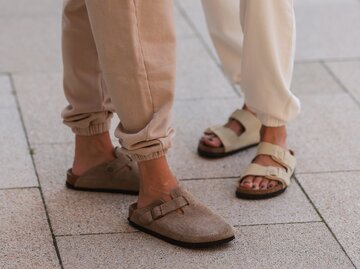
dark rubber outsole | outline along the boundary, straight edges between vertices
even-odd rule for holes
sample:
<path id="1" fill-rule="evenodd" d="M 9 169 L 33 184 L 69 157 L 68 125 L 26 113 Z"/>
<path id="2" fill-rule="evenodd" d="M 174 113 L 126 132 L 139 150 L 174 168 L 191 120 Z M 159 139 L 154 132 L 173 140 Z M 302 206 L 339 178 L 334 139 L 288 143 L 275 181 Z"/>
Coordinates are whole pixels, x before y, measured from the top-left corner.
<path id="1" fill-rule="evenodd" d="M 262 195 L 256 194 L 250 194 L 237 191 L 236 192 L 236 197 L 241 199 L 252 200 L 260 200 L 272 198 L 277 196 L 283 193 L 287 188 L 280 190 L 276 192 L 266 194 Z"/>
<path id="2" fill-rule="evenodd" d="M 115 193 L 125 194 L 132 195 L 137 195 L 140 193 L 137 191 L 124 190 L 102 189 L 94 189 L 86 188 L 76 187 L 67 182 L 66 183 L 66 187 L 70 189 L 80 191 L 97 192 Z"/>
<path id="3" fill-rule="evenodd" d="M 256 143 L 233 151 L 221 153 L 215 153 L 203 150 L 198 147 L 197 151 L 200 156 L 205 158 L 214 159 L 226 157 L 237 153 L 248 149 L 258 145 L 260 143 Z"/>
<path id="4" fill-rule="evenodd" d="M 200 243 L 192 243 L 175 240 L 157 233 L 147 229 L 133 222 L 128 218 L 129 224 L 133 227 L 141 231 L 160 239 L 174 245 L 180 246 L 180 247 L 196 249 L 203 248 L 207 248 L 227 243 L 235 239 L 235 236 L 234 236 L 224 239 L 216 241 Z"/>

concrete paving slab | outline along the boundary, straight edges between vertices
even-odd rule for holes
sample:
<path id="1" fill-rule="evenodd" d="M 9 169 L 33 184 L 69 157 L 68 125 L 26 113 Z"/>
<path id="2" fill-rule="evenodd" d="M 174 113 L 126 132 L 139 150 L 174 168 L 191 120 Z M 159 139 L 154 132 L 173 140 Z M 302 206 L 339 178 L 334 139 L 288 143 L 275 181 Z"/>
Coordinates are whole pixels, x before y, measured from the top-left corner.
<path id="1" fill-rule="evenodd" d="M 190 250 L 172 246 L 164 242 L 142 233 L 129 233 L 106 235 L 99 235 L 68 237 L 58 237 L 59 246 L 65 268 L 108 268 L 176 268 L 245 268 L 275 268 L 279 269 L 284 268 L 314 269 L 323 268 L 354 268 L 323 223 L 307 224 L 279 225 L 241 227 L 236 229 L 236 241 L 221 247 L 204 250 Z"/>
<path id="2" fill-rule="evenodd" d="M 292 92 L 296 95 L 300 96 L 314 94 L 329 94 L 338 93 L 343 91 L 340 86 L 336 82 L 334 78 L 333 78 L 322 64 L 318 62 L 312 63 L 299 63 L 295 64 L 292 85 Z"/>
<path id="3" fill-rule="evenodd" d="M 297 173 L 316 172 L 339 171 L 354 170 L 358 169 L 360 161 L 360 152 L 353 149 L 358 149 L 360 146 L 358 139 L 354 139 L 354 134 L 358 133 L 358 129 L 360 125 L 360 107 L 356 104 L 352 98 L 345 93 L 336 93 L 332 94 L 322 94 L 302 96 L 302 113 L 289 127 L 289 146 L 295 150 L 298 160 Z"/>
<path id="4" fill-rule="evenodd" d="M 204 47 L 196 37 L 179 40 L 178 45 L 178 55 L 176 97 L 178 99 L 210 98 L 223 97 L 237 97 L 237 96 L 230 84 L 224 76 L 222 72 L 214 61 L 209 57 L 208 53 L 204 48 Z"/>
<path id="5" fill-rule="evenodd" d="M 359 103 L 360 101 L 360 61 L 344 61 L 342 62 L 327 62 L 326 64 L 331 70 L 335 76 L 339 79 L 341 83 Z"/>
<path id="6" fill-rule="evenodd" d="M 360 24 L 360 2 L 356 0 L 348 0 L 314 1 L 307 0 L 303 1 L 295 1 L 295 5 L 297 25 L 297 51 L 296 56 L 297 60 L 331 59 L 336 58 L 351 58 L 360 56 L 360 46 L 358 46 L 360 39 L 360 32 L 355 30 L 355 26 Z"/>
<path id="7" fill-rule="evenodd" d="M 46 217 L 40 194 L 38 189 L 19 189 L 15 190 L 0 190 L 0 228 L 1 232 L 0 237 L 0 268 L 17 268 L 21 269 L 26 268 L 60 268 L 58 260 L 53 243 L 51 234 Z"/>
<path id="8" fill-rule="evenodd" d="M 61 25 L 61 20 L 57 17 L 47 17 L 25 16 L 20 18 L 14 17 L 0 17 L 0 30 L 2 38 L 0 45 L 0 72 L 38 72 L 61 71 L 60 33 Z"/>
<path id="9" fill-rule="evenodd" d="M 16 104 L 14 96 L 11 85 L 11 82 L 9 76 L 4 74 L 0 74 L 0 108 L 5 108 L 16 107 Z"/>
<path id="10" fill-rule="evenodd" d="M 320 213 L 342 245 L 350 257 L 357 267 L 360 267 L 360 243 L 360 221 L 359 217 L 360 213 L 360 199 L 358 193 L 358 189 L 360 174 L 359 172 L 345 172 L 341 173 L 307 174 L 297 176 L 299 181 Z"/>
<path id="11" fill-rule="evenodd" d="M 78 191 L 70 190 L 65 187 L 66 173 L 67 169 L 71 167 L 73 155 L 73 144 L 57 144 L 55 145 L 39 145 L 35 148 L 36 152 L 34 156 L 38 172 L 49 214 L 56 235 L 82 234 L 95 233 L 124 232 L 132 231 L 127 222 L 128 206 L 135 201 L 136 196 L 117 194 L 112 194 Z"/>
<path id="12" fill-rule="evenodd" d="M 235 197 L 235 192 L 238 180 L 237 178 L 227 178 L 223 179 L 193 180 L 182 182 L 193 194 L 223 217 L 233 225 L 251 225 L 262 224 L 285 223 L 304 222 L 319 221 L 321 220 L 297 184 L 293 182 L 286 192 L 282 195 L 273 199 L 261 201 L 254 201 L 242 200 Z"/>
<path id="13" fill-rule="evenodd" d="M 0 172 L 1 170 L 0 179 L 0 188 L 8 188 L 27 187 L 38 186 L 38 184 L 26 139 L 20 119 L 17 108 L 0 108 L 0 118 L 1 122 L 0 127 Z"/>

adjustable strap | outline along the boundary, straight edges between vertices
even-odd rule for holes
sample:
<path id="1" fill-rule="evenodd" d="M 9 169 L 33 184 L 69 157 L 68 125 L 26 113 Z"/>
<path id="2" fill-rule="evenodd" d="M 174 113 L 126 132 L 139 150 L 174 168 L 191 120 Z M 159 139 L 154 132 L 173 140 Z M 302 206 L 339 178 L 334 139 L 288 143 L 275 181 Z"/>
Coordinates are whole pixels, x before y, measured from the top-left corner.
<path id="1" fill-rule="evenodd" d="M 264 177 L 268 179 L 277 181 L 283 184 L 284 187 L 289 186 L 291 182 L 292 181 L 290 181 L 292 173 L 287 172 L 285 169 L 279 167 L 267 166 L 263 166 L 255 163 L 251 163 L 248 167 L 244 174 L 242 176 L 241 181 L 248 176 L 255 176 Z"/>
<path id="2" fill-rule="evenodd" d="M 294 171 L 296 164 L 296 159 L 293 152 L 291 151 L 286 150 L 283 148 L 279 146 L 269 143 L 263 142 L 258 145 L 257 154 L 258 155 L 268 155 L 272 157 L 272 159 L 281 165 L 287 168 L 288 172 L 292 173 Z"/>
<path id="3" fill-rule="evenodd" d="M 146 224 L 148 224 L 155 220 L 156 220 L 168 214 L 184 207 L 185 206 L 189 205 L 188 201 L 182 196 L 180 196 L 175 198 L 170 201 L 163 203 L 150 209 L 146 212 L 140 217 L 140 221 Z"/>

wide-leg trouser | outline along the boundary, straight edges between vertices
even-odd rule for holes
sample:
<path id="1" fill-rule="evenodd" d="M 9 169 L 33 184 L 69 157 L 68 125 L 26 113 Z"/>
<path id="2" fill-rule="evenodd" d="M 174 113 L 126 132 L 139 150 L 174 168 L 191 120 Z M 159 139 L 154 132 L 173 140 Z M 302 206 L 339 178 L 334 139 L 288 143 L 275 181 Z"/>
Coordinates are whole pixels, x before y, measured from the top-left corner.
<path id="1" fill-rule="evenodd" d="M 262 123 L 266 126 L 276 127 L 284 125 L 300 113 L 300 102 L 297 97 L 292 94 L 290 87 L 293 71 L 296 33 L 293 0 L 202 0 L 204 10 L 210 35 L 220 59 L 225 73 L 231 81 L 240 85 L 245 97 L 245 101 L 248 107 L 255 112 Z"/>

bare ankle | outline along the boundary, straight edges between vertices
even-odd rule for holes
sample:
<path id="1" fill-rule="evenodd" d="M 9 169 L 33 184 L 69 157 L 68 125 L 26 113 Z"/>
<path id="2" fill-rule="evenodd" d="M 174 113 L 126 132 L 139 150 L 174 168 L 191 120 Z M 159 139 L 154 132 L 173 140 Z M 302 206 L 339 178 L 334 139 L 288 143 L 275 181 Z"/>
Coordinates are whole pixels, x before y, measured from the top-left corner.
<path id="1" fill-rule="evenodd" d="M 276 127 L 272 127 L 262 126 L 261 131 L 261 140 L 262 142 L 266 142 L 278 145 L 284 147 L 286 147 L 287 132 L 285 126 Z"/>
<path id="2" fill-rule="evenodd" d="M 171 199 L 170 193 L 173 189 L 177 187 L 178 183 L 175 177 L 171 171 L 168 165 L 166 158 L 163 157 L 158 159 L 148 161 L 140 162 L 139 161 L 140 180 L 140 191 L 138 200 L 138 204 L 139 208 L 146 206 L 152 202 L 159 199 L 167 200 Z"/>
<path id="3" fill-rule="evenodd" d="M 108 132 L 100 134 L 91 136 L 82 136 L 76 135 L 75 142 L 75 153 L 73 165 L 73 173 L 77 175 L 81 175 L 82 174 L 91 168 L 101 163 L 115 159 L 114 151 L 110 136 Z"/>

